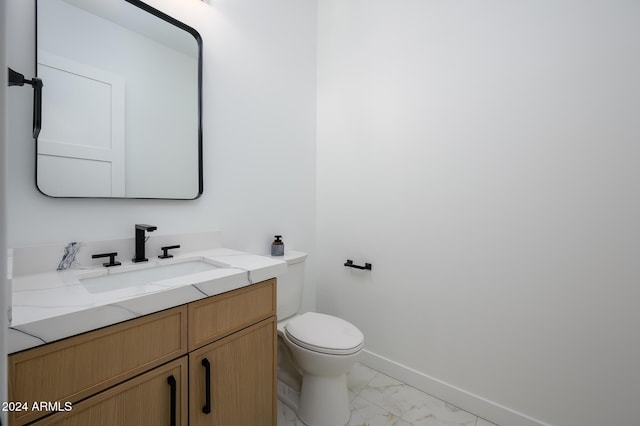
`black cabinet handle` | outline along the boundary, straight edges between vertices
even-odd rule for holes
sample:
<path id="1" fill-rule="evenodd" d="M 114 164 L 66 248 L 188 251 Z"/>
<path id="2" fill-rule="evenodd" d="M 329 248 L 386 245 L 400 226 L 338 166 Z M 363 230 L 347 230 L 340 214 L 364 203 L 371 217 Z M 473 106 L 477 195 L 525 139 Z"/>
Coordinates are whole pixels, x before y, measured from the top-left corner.
<path id="1" fill-rule="evenodd" d="M 177 417 L 176 419 L 177 411 L 177 387 L 176 380 L 172 374 L 167 378 L 167 382 L 170 386 L 170 426 L 176 426 Z"/>
<path id="2" fill-rule="evenodd" d="M 207 414 L 211 413 L 211 366 L 209 360 L 206 358 L 204 358 L 201 363 L 205 368 L 205 404 L 202 409 L 203 413 Z"/>

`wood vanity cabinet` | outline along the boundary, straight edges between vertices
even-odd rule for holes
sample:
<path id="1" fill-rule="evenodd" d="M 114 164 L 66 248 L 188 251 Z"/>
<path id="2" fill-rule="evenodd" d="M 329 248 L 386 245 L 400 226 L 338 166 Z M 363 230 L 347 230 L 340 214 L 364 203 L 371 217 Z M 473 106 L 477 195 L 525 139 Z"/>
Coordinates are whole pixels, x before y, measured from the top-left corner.
<path id="1" fill-rule="evenodd" d="M 51 410 L 33 410 L 33 403 L 75 403 L 186 354 L 187 350 L 187 306 L 181 306 L 55 342 L 11 355 L 8 360 L 9 386 L 9 400 L 27 404 L 27 411 L 9 411 L 9 425 L 23 425 L 47 414 Z"/>
<path id="2" fill-rule="evenodd" d="M 28 403 L 28 411 L 13 411 L 9 413 L 9 425 L 121 426 L 133 425 L 168 426 L 180 425 L 241 426 L 276 426 L 276 279 L 266 281 L 187 304 L 14 354 L 9 356 L 9 401 Z M 73 403 L 70 411 L 32 410 L 33 403 L 58 403 L 58 408 L 64 410 L 66 401 Z"/>
<path id="3" fill-rule="evenodd" d="M 276 280 L 272 279 L 252 286 L 224 294 L 217 298 L 208 298 L 189 304 L 189 425 L 228 426 L 232 425 L 261 426 L 276 425 L 277 338 L 276 331 Z"/>
<path id="4" fill-rule="evenodd" d="M 272 317 L 225 338 L 189 353 L 189 409 L 191 426 L 220 425 L 275 426 L 276 409 L 274 395 L 275 366 L 273 362 L 275 343 L 275 318 Z"/>

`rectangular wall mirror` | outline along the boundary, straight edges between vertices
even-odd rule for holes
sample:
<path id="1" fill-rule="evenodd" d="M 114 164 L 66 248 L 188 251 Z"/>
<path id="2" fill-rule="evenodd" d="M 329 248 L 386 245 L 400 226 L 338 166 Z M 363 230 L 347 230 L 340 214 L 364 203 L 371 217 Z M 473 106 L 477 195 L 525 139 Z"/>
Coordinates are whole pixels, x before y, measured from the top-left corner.
<path id="1" fill-rule="evenodd" d="M 37 140 L 36 177 L 37 187 L 43 194 L 54 197 L 147 198 L 159 199 L 194 199 L 201 195 L 203 186 L 202 153 L 201 95 L 202 77 L 202 41 L 196 30 L 137 0 L 36 0 L 37 76 L 43 80 L 42 105 L 42 128 Z"/>

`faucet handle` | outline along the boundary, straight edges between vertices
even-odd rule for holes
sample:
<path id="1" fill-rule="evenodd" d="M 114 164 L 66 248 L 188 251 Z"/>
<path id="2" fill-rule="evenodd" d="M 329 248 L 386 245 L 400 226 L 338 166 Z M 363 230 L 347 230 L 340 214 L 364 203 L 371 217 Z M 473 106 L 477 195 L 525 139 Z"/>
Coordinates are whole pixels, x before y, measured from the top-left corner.
<path id="1" fill-rule="evenodd" d="M 170 246 L 160 247 L 163 252 L 163 254 L 158 256 L 158 258 L 162 259 L 171 258 L 174 256 L 169 254 L 168 255 L 168 250 L 181 248 L 180 247 L 180 245 L 174 245 Z"/>
<path id="2" fill-rule="evenodd" d="M 135 229 L 150 232 L 157 230 L 157 226 L 145 224 L 135 224 Z"/>
<path id="3" fill-rule="evenodd" d="M 108 253 L 98 254 L 92 255 L 92 259 L 98 258 L 109 257 L 109 262 L 102 263 L 104 267 L 109 267 L 121 265 L 121 262 L 117 261 L 115 261 L 115 257 L 116 257 L 118 253 L 116 252 L 110 252 L 112 253 Z"/>

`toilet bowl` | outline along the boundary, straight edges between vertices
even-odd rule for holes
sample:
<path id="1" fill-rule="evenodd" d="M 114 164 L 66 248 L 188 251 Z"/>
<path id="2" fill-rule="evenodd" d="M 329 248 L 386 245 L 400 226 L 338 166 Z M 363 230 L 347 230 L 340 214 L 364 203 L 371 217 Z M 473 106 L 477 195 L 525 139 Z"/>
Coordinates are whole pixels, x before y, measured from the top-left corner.
<path id="1" fill-rule="evenodd" d="M 313 312 L 299 313 L 304 275 L 304 261 L 307 255 L 301 252 L 290 252 L 279 258 L 288 261 L 288 271 L 286 275 L 277 278 L 278 348 L 278 398 L 295 412 L 299 419 L 308 426 L 344 426 L 349 422 L 350 414 L 346 375 L 348 371 L 357 361 L 362 351 L 364 339 L 362 332 L 354 325 L 343 319 L 334 316 Z"/>
<path id="2" fill-rule="evenodd" d="M 286 393 L 281 400 L 292 408 L 299 418 L 308 426 L 342 426 L 348 423 L 350 414 L 346 375 L 347 371 L 357 362 L 363 347 L 363 335 L 356 327 L 344 320 L 333 316 L 312 312 L 309 312 L 278 323 L 278 334 L 286 346 L 280 345 L 279 358 L 284 350 L 288 351 L 288 362 L 291 362 L 300 375 L 299 381 L 288 380 L 289 389 L 283 389 L 283 383 L 279 384 L 280 393 Z M 282 370 L 282 360 L 278 360 Z M 291 395 L 297 391 L 297 395 Z"/>

